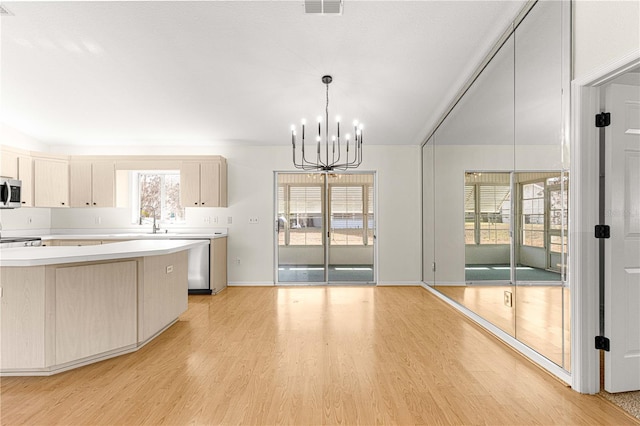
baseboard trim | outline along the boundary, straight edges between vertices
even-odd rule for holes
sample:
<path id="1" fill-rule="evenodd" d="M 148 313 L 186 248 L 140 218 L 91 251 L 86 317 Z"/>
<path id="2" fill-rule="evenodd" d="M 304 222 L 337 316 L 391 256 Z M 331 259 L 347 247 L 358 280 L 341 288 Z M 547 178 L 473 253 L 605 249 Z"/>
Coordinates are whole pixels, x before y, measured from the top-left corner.
<path id="1" fill-rule="evenodd" d="M 571 374 L 559 366 L 500 329 L 474 312 L 452 300 L 428 285 L 421 283 L 421 287 L 451 306 L 492 334 L 500 340 L 539 366 L 569 385 L 573 382 Z"/>
<path id="2" fill-rule="evenodd" d="M 228 282 L 228 286 L 231 287 L 256 287 L 275 286 L 275 283 L 271 281 L 256 281 L 246 282 L 242 281 L 244 282 Z"/>
<path id="3" fill-rule="evenodd" d="M 377 286 L 421 286 L 422 282 L 418 281 L 378 281 Z"/>

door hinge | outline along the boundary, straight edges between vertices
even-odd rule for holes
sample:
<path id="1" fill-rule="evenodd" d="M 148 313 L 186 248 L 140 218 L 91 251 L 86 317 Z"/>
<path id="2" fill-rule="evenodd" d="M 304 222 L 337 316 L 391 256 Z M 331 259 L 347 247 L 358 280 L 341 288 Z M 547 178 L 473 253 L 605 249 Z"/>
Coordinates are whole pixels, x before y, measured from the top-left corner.
<path id="1" fill-rule="evenodd" d="M 609 126 L 611 121 L 610 118 L 610 113 L 608 113 L 602 112 L 604 113 L 596 114 L 595 119 L 595 126 L 599 128 L 600 127 L 605 127 Z"/>
<path id="2" fill-rule="evenodd" d="M 595 228 L 595 238 L 600 239 L 606 239 L 610 238 L 610 226 L 608 225 L 596 225 Z"/>
<path id="3" fill-rule="evenodd" d="M 595 339 L 595 349 L 601 350 L 610 351 L 610 340 L 607 338 L 603 336 L 596 336 Z"/>

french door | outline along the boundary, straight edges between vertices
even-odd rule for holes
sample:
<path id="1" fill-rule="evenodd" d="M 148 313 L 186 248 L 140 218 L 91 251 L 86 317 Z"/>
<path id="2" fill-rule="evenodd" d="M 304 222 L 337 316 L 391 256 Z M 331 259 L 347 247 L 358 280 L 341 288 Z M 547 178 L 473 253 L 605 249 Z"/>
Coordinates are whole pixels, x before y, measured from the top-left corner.
<path id="1" fill-rule="evenodd" d="M 362 283 L 371 284 L 375 282 L 375 173 L 336 173 L 332 172 L 298 173 L 275 172 L 275 220 L 276 268 L 275 279 L 277 283 L 292 284 Z"/>

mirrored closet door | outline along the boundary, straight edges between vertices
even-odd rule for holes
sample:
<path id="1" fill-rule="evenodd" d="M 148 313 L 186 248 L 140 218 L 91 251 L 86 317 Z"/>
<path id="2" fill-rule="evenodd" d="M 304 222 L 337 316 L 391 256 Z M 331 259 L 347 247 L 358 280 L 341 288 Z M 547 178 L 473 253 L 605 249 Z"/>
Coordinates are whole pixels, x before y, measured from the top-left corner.
<path id="1" fill-rule="evenodd" d="M 567 57 L 568 5 L 562 2 L 538 1 L 511 34 L 422 148 L 423 220 L 423 281 L 451 299 L 568 371 L 570 367 L 570 310 L 567 274 L 569 186 L 568 151 L 565 141 L 568 62 Z"/>

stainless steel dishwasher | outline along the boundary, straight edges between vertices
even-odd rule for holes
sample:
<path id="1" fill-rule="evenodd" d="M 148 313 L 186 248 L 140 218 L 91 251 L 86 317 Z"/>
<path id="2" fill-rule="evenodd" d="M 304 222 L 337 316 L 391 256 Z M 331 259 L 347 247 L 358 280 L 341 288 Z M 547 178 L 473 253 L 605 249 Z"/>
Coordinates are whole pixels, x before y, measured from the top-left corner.
<path id="1" fill-rule="evenodd" d="M 208 239 L 206 244 L 197 246 L 188 250 L 188 294 L 212 294 L 212 291 L 210 287 L 210 242 Z"/>

